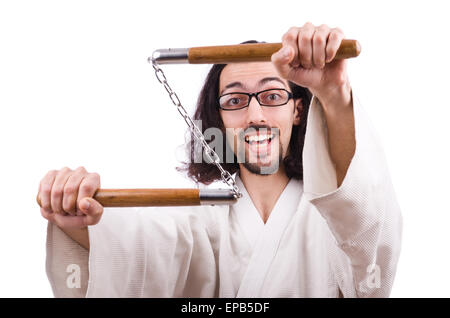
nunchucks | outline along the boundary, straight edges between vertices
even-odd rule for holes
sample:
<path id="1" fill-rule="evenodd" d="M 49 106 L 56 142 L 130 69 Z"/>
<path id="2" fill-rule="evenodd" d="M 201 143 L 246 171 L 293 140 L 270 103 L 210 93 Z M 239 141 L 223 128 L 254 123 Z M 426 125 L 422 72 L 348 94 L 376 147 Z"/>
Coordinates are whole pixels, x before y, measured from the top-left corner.
<path id="1" fill-rule="evenodd" d="M 161 49 L 154 51 L 152 57 L 149 58 L 149 61 L 153 60 L 160 64 L 224 64 L 244 62 L 253 62 L 270 61 L 272 54 L 281 49 L 283 43 L 249 43 L 247 44 L 216 46 L 197 47 L 187 48 L 175 48 Z M 361 46 L 357 40 L 343 39 L 334 59 L 346 59 L 356 57 L 360 54 Z"/>
<path id="2" fill-rule="evenodd" d="M 230 189 L 117 189 L 98 189 L 93 198 L 105 207 L 137 207 L 160 206 L 185 206 L 208 205 L 231 205 L 237 201 L 241 194 L 234 180 L 228 171 L 224 170 L 220 163 L 218 155 L 209 146 L 205 140 L 202 133 L 189 116 L 177 96 L 168 83 L 164 73 L 158 65 L 165 64 L 180 64 L 184 63 L 195 64 L 224 64 L 246 62 L 253 62 L 270 61 L 272 54 L 276 52 L 282 47 L 281 43 L 254 43 L 235 45 L 160 49 L 153 52 L 152 56 L 148 58 L 154 69 L 156 77 L 166 90 L 171 100 L 188 125 L 195 137 L 200 139 L 207 158 L 220 170 L 222 180 Z M 343 39 L 334 59 L 345 59 L 359 56 L 361 48 L 356 40 Z M 41 201 L 37 198 L 39 205 Z"/>

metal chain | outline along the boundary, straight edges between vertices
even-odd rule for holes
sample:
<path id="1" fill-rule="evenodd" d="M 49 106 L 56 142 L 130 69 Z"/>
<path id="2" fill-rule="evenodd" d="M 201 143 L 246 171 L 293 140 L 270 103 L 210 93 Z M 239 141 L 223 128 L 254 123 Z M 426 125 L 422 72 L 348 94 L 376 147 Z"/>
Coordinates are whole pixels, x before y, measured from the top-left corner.
<path id="1" fill-rule="evenodd" d="M 206 157 L 220 170 L 221 176 L 222 181 L 228 185 L 231 189 L 235 197 L 238 198 L 242 197 L 242 194 L 239 189 L 235 181 L 232 177 L 230 173 L 224 169 L 220 163 L 220 158 L 216 152 L 212 149 L 206 141 L 204 135 L 188 114 L 186 110 L 181 103 L 179 98 L 173 90 L 168 83 L 165 75 L 163 71 L 159 66 L 157 62 L 152 58 L 151 62 L 155 72 L 156 77 L 161 84 L 162 84 L 169 95 L 171 102 L 176 106 L 178 111 L 188 126 L 193 135 L 200 141 L 205 152 Z"/>

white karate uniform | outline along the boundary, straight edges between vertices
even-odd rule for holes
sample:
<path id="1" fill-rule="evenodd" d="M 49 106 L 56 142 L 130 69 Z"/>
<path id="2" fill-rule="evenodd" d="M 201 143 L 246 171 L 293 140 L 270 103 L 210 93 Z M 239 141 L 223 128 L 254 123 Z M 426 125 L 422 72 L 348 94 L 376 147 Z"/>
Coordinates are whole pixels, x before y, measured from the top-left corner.
<path id="1" fill-rule="evenodd" d="M 372 127 L 360 104 L 354 99 L 356 150 L 342 185 L 338 189 L 335 170 L 328 151 L 327 130 L 322 107 L 317 99 L 313 98 L 310 107 L 303 157 L 304 181 L 291 179 L 278 200 L 266 224 L 264 224 L 240 179 L 236 176 L 237 183 L 244 196 L 233 206 L 170 207 L 156 208 L 106 208 L 99 224 L 89 227 L 90 251 L 85 250 L 55 226 L 49 223 L 47 241 L 47 274 L 56 297 L 340 297 L 388 297 L 393 283 L 401 246 L 402 219 L 383 154 Z M 74 275 L 66 271 L 70 264 L 77 264 L 81 270 L 81 287 L 75 288 L 66 282 Z"/>

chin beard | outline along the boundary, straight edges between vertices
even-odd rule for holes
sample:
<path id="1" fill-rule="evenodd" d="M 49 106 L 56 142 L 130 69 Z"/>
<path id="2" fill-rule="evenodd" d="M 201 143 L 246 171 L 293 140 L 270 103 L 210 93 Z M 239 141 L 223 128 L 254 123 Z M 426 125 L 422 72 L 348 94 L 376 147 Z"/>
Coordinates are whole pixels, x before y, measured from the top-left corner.
<path id="1" fill-rule="evenodd" d="M 258 129 L 262 128 L 271 130 L 277 137 L 272 139 L 272 143 L 277 143 L 278 159 L 276 152 L 272 154 L 275 158 L 270 158 L 270 163 L 264 162 L 266 160 L 257 159 L 261 162 L 255 162 L 249 159 L 249 154 L 245 147 L 244 135 L 247 130 L 248 129 L 240 131 L 239 138 L 239 142 L 237 147 L 240 151 L 236 154 L 238 160 L 244 168 L 253 174 L 260 175 L 271 175 L 277 172 L 279 168 L 283 161 L 283 146 L 281 145 L 280 138 L 279 130 L 276 128 L 274 132 L 270 127 L 254 125 L 248 128 Z M 271 145 L 275 148 L 274 144 Z"/>
<path id="2" fill-rule="evenodd" d="M 279 155 L 278 160 L 274 159 L 269 166 L 268 166 L 261 164 L 255 163 L 251 163 L 247 160 L 242 164 L 250 173 L 258 175 L 271 175 L 277 172 L 279 168 L 283 161 L 282 153 L 283 153 L 281 145 L 280 144 Z"/>
<path id="3" fill-rule="evenodd" d="M 251 173 L 258 175 L 267 175 L 265 176 L 271 175 L 277 172 L 279 167 L 279 163 L 278 165 L 272 165 L 268 167 L 261 167 L 260 165 L 252 163 L 244 163 L 243 166 L 244 167 Z"/>

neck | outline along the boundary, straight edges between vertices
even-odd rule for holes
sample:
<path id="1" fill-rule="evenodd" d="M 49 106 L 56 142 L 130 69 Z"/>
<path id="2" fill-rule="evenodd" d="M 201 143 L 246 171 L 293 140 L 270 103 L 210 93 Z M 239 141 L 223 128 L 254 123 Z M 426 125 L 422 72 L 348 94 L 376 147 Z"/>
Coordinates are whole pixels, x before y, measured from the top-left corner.
<path id="1" fill-rule="evenodd" d="M 285 188 L 289 181 L 282 164 L 280 166 L 276 173 L 269 175 L 259 175 L 249 172 L 241 163 L 239 175 L 252 201 L 264 222 L 265 224 L 268 219 L 272 210 L 281 194 Z"/>

